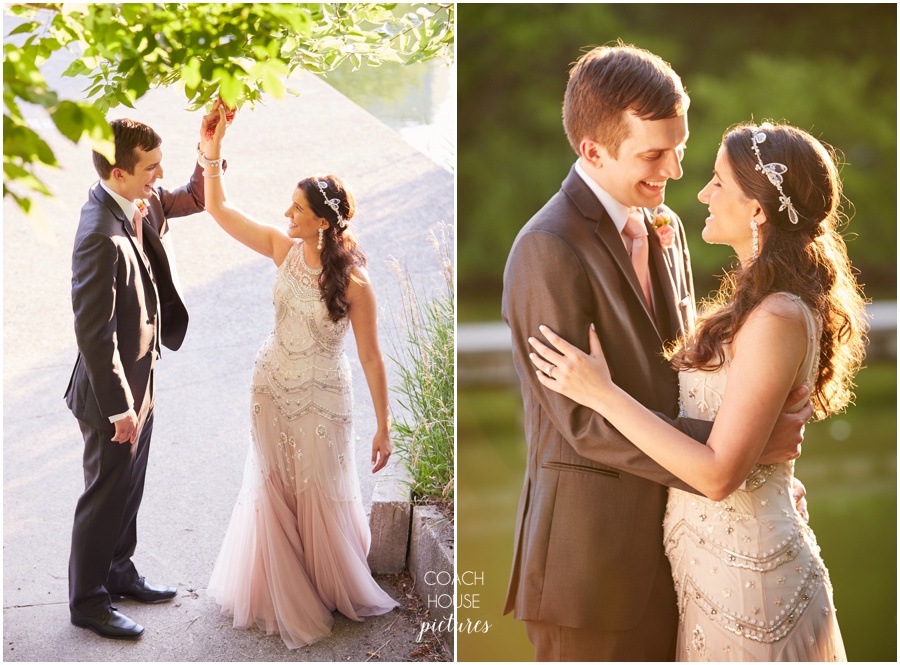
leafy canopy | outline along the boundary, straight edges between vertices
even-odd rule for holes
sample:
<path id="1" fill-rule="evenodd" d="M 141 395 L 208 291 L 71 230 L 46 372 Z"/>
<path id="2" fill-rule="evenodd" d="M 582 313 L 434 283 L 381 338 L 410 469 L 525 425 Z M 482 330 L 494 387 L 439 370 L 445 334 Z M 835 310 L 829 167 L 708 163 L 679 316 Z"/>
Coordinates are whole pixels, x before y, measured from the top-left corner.
<path id="1" fill-rule="evenodd" d="M 11 31 L 4 45 L 4 113 L 3 120 L 4 174 L 3 195 L 12 197 L 26 213 L 32 208 L 28 193 L 52 194 L 35 174 L 35 165 L 59 166 L 50 146 L 26 123 L 20 108 L 22 102 L 43 107 L 63 135 L 77 144 L 86 135 L 96 149 L 113 161 L 114 148 L 105 113 L 120 104 L 130 108 L 153 87 L 182 85 L 189 109 L 196 110 L 221 97 L 230 107 L 251 106 L 267 95 L 281 99 L 286 91 L 285 80 L 298 68 L 316 73 L 328 73 L 347 60 L 357 69 L 364 63 L 374 67 L 386 62 L 411 64 L 436 57 L 451 60 L 454 40 L 454 8 L 452 4 L 195 4 L 191 3 L 27 4 L 10 5 L 5 11 L 26 20 Z M 77 56 L 62 75 L 86 79 L 85 100 L 62 100 L 41 73 L 41 66 L 59 49 L 66 49 Z"/>

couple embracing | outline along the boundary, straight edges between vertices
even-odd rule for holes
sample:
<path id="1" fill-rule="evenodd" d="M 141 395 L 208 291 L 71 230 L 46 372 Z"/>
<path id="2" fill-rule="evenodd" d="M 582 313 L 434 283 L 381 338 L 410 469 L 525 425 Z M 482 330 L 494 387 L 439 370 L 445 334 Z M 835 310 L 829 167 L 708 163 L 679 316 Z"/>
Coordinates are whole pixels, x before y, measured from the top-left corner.
<path id="1" fill-rule="evenodd" d="M 238 627 L 258 626 L 294 648 L 315 642 L 330 632 L 335 609 L 351 619 L 386 613 L 398 605 L 373 579 L 366 561 L 370 539 L 354 461 L 349 366 L 343 344 L 352 328 L 378 421 L 372 446 L 373 473 L 385 467 L 391 452 L 386 374 L 378 343 L 375 293 L 351 227 L 356 201 L 341 179 L 332 175 L 304 178 L 285 199 L 287 221 L 280 229 L 254 220 L 229 203 L 225 191 L 226 166 L 221 152 L 229 117 L 219 101 L 201 125 L 198 161 L 188 185 L 169 191 L 155 184 L 163 176 L 161 138 L 150 126 L 130 120 L 114 120 L 115 164 L 96 152 L 92 155 L 100 181 L 91 188 L 74 239 L 72 293 L 78 356 L 65 398 L 83 433 L 85 489 L 76 506 L 69 567 L 69 604 L 72 623 L 108 638 L 137 639 L 145 630 L 111 604 L 118 599 L 158 604 L 175 598 L 178 589 L 149 582 L 135 568 L 136 520 L 142 497 L 154 417 L 154 377 L 162 345 L 177 351 L 184 339 L 189 319 L 171 261 L 169 219 L 207 210 L 228 234 L 278 265 L 274 287 L 275 326 L 255 360 L 248 414 L 251 436 L 242 487 L 209 584 L 209 592 Z"/>
<path id="2" fill-rule="evenodd" d="M 538 660 L 634 660 L 791 661 L 846 660 L 827 572 L 805 515 L 804 489 L 792 474 L 805 423 L 845 408 L 863 351 L 864 305 L 839 232 L 841 185 L 832 152 L 805 131 L 785 125 L 738 124 L 724 135 L 709 183 L 697 196 L 710 209 L 702 234 L 706 242 L 732 246 L 741 264 L 725 277 L 715 300 L 697 317 L 688 251 L 681 221 L 663 202 L 667 181 L 681 178 L 689 99 L 677 74 L 656 55 L 622 44 L 589 51 L 572 67 L 564 101 L 564 127 L 578 158 L 560 190 L 523 228 L 513 245 L 504 275 L 503 316 L 512 330 L 515 364 L 522 385 L 528 457 L 516 528 L 513 564 L 506 609 L 524 622 Z"/>

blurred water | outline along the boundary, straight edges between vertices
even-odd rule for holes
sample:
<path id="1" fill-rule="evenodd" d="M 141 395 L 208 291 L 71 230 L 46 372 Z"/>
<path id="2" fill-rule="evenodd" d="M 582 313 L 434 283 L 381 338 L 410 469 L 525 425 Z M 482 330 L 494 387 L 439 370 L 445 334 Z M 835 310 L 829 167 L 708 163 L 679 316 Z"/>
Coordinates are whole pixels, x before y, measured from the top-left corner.
<path id="1" fill-rule="evenodd" d="M 348 62 L 321 78 L 397 132 L 407 141 L 448 171 L 454 172 L 456 155 L 456 66 L 437 59 L 409 66 L 387 63 L 379 67 L 364 66 L 354 71 Z"/>

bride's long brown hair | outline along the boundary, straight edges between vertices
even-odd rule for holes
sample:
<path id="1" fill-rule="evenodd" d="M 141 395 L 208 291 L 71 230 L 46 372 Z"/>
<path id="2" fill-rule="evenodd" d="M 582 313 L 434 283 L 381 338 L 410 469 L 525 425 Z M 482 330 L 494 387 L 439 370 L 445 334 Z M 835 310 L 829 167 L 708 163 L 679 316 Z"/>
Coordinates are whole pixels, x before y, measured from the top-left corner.
<path id="1" fill-rule="evenodd" d="M 325 201 L 326 198 L 336 200 L 341 217 L 348 223 L 355 213 L 355 199 L 340 177 L 333 175 L 307 177 L 297 184 L 302 189 L 313 213 L 327 221 L 329 225 L 323 234 L 323 246 L 320 254 L 323 270 L 319 277 L 319 285 L 331 320 L 336 323 L 348 315 L 349 305 L 346 300 L 346 292 L 354 267 L 363 267 L 367 264 L 365 256 L 359 247 L 355 236 L 348 226 L 343 227 L 338 223 L 337 214 Z M 319 186 L 318 182 L 325 182 L 327 186 L 324 191 Z"/>
<path id="2" fill-rule="evenodd" d="M 842 209 L 842 188 L 834 151 L 803 130 L 782 124 L 763 126 L 767 138 L 759 146 L 764 163 L 778 162 L 788 167 L 781 187 L 800 217 L 796 225 L 790 221 L 787 209 L 780 210 L 779 191 L 758 168 L 750 134 L 755 126 L 745 122 L 727 131 L 723 138 L 724 154 L 744 195 L 759 202 L 768 222 L 759 226 L 760 244 L 759 257 L 725 274 L 717 294 L 707 303 L 694 331 L 667 354 L 677 369 L 715 369 L 725 362 L 725 346 L 731 343 L 751 312 L 768 295 L 783 291 L 796 295 L 821 316 L 823 324 L 818 371 L 810 397 L 817 419 L 842 410 L 853 400 L 853 379 L 864 356 L 865 332 L 865 300 L 853 272 L 840 228 L 848 221 Z"/>

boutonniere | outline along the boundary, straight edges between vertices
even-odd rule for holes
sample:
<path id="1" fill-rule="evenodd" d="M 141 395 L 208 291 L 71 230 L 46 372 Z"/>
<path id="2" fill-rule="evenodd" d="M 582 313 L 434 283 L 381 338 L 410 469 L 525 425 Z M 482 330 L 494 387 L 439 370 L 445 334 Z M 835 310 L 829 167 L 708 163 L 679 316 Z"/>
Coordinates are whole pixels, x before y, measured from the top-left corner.
<path id="1" fill-rule="evenodd" d="M 658 209 L 654 212 L 653 225 L 663 249 L 669 249 L 674 245 L 675 233 L 672 223 L 672 219 L 669 213 L 661 212 Z"/>
<path id="2" fill-rule="evenodd" d="M 139 199 L 135 203 L 142 217 L 147 217 L 149 214 L 149 206 L 145 200 Z"/>

